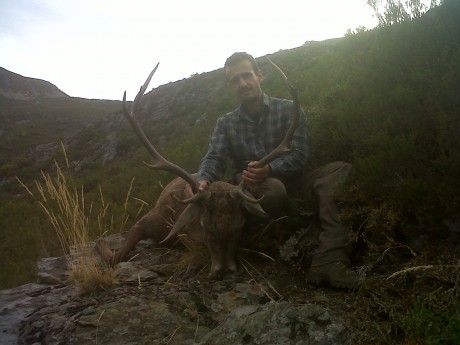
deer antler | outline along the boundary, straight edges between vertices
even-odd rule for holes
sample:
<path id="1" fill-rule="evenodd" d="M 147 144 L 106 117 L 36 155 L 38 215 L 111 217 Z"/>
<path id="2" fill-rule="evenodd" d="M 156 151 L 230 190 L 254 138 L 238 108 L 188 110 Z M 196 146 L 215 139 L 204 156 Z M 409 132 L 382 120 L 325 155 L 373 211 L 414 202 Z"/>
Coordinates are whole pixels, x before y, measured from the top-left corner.
<path id="1" fill-rule="evenodd" d="M 127 118 L 139 139 L 156 162 L 153 164 L 148 164 L 144 162 L 146 166 L 152 169 L 167 171 L 172 173 L 182 178 L 189 183 L 194 194 L 198 194 L 198 188 L 195 179 L 186 171 L 182 168 L 161 156 L 146 136 L 136 117 L 136 112 L 137 114 L 140 108 L 140 102 L 151 80 L 159 65 L 159 62 L 152 71 L 136 96 L 129 112 L 126 100 L 126 91 L 124 92 L 123 99 L 123 109 L 125 117 Z"/>
<path id="2" fill-rule="evenodd" d="M 290 151 L 290 145 L 293 138 L 293 135 L 299 124 L 300 116 L 300 108 L 297 89 L 292 86 L 284 72 L 269 58 L 267 58 L 274 68 L 280 73 L 284 80 L 288 88 L 292 98 L 294 105 L 293 115 L 290 126 L 284 138 L 277 148 L 276 148 L 264 157 L 255 163 L 254 167 L 260 168 L 268 164 L 273 161 L 279 157 L 283 154 Z"/>
<path id="3" fill-rule="evenodd" d="M 124 114 L 130 123 L 139 139 L 153 158 L 156 164 L 150 164 L 144 163 L 148 168 L 166 171 L 170 172 L 182 178 L 189 183 L 194 194 L 192 197 L 182 201 L 187 204 L 200 200 L 204 197 L 203 193 L 199 193 L 196 181 L 189 173 L 179 166 L 169 161 L 162 157 L 148 139 L 145 134 L 136 118 L 136 114 L 140 108 L 140 102 L 151 80 L 159 65 L 159 62 L 152 71 L 136 96 L 129 112 L 126 101 L 126 91 L 124 92 L 123 101 L 123 106 Z M 274 63 L 268 57 L 268 60 L 282 76 L 288 88 L 294 103 L 294 108 L 293 115 L 290 126 L 284 138 L 277 148 L 255 163 L 254 167 L 260 168 L 271 162 L 283 154 L 290 151 L 290 145 L 294 133 L 298 126 L 300 118 L 300 108 L 297 91 L 291 84 L 283 71 Z M 239 195 L 245 199 L 249 197 L 244 193 L 245 183 L 241 182 L 237 189 L 232 191 L 233 197 Z M 251 198 L 251 202 L 259 202 L 260 200 Z"/>
<path id="4" fill-rule="evenodd" d="M 270 58 L 267 58 L 274 68 L 280 73 L 284 80 L 288 88 L 290 93 L 293 100 L 294 105 L 293 114 L 290 126 L 285 136 L 280 144 L 276 148 L 254 164 L 254 168 L 260 168 L 268 164 L 276 159 L 281 156 L 281 155 L 290 151 L 290 145 L 292 141 L 294 133 L 297 128 L 299 124 L 300 118 L 300 107 L 297 89 L 292 86 L 287 77 L 280 67 L 275 64 Z M 232 195 L 237 195 L 246 196 L 244 192 L 246 185 L 244 181 L 242 181 L 235 190 L 232 191 Z"/>

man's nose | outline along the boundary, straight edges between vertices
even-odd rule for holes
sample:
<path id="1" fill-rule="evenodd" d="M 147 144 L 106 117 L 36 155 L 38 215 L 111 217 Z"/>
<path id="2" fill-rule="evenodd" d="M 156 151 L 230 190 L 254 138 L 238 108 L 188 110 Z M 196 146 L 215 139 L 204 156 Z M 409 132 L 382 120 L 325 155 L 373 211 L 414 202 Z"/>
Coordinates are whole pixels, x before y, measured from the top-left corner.
<path id="1" fill-rule="evenodd" d="M 238 78 L 238 85 L 239 87 L 243 87 L 247 85 L 247 83 L 246 79 L 241 76 L 239 77 Z"/>

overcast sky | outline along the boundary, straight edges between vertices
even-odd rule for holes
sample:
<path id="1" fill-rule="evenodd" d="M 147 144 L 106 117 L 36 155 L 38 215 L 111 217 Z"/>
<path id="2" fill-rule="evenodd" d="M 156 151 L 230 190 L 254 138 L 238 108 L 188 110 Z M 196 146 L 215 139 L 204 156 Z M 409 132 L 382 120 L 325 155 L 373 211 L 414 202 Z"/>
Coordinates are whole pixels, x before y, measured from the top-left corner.
<path id="1" fill-rule="evenodd" d="M 106 99 L 121 99 L 124 90 L 128 91 L 128 99 L 132 99 L 156 62 L 162 62 L 150 86 L 156 86 L 188 77 L 193 74 L 211 71 L 221 67 L 229 55 L 236 51 L 246 51 L 257 57 L 302 45 L 306 41 L 343 37 L 348 28 L 354 29 L 361 25 L 370 28 L 376 27 L 377 22 L 370 7 L 366 5 L 366 0 L 200 0 L 104 0 L 0 0 L 0 66 L 21 75 L 50 81 L 67 94 L 76 97 Z"/>

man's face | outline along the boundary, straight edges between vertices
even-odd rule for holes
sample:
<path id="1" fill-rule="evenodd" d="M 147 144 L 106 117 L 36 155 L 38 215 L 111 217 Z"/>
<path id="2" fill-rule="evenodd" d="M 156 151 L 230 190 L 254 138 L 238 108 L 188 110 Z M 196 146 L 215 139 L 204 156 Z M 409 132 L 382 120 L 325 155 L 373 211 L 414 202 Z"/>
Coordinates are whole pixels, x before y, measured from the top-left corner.
<path id="1" fill-rule="evenodd" d="M 250 61 L 248 60 L 244 60 L 234 66 L 226 67 L 226 74 L 230 90 L 237 96 L 242 104 L 246 103 L 250 103 L 261 99 L 262 95 L 261 83 L 263 79 L 261 71 L 254 71 Z"/>

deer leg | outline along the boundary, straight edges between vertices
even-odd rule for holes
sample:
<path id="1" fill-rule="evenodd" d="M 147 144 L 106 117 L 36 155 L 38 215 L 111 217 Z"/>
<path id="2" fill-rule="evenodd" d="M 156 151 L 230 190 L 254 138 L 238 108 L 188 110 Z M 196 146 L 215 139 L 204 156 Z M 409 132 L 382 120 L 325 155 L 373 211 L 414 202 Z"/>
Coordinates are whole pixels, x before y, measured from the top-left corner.
<path id="1" fill-rule="evenodd" d="M 127 259 L 130 252 L 135 249 L 136 246 L 139 241 L 151 238 L 156 242 L 160 242 L 165 236 L 165 232 L 167 235 L 167 225 L 162 215 L 156 210 L 152 210 L 140 219 L 136 223 L 129 231 L 126 238 L 117 252 L 113 252 L 105 240 L 99 240 L 96 244 L 96 249 L 99 253 L 105 262 L 113 266 Z"/>
<path id="2" fill-rule="evenodd" d="M 222 253 L 225 253 L 225 260 L 227 271 L 227 272 L 234 273 L 237 271 L 236 256 L 237 246 L 238 242 L 236 238 L 234 238 L 228 239 L 228 242 L 221 242 L 222 246 L 223 246 L 222 251 Z"/>
<path id="3" fill-rule="evenodd" d="M 111 264 L 115 265 L 127 259 L 130 252 L 135 249 L 136 246 L 139 241 L 146 239 L 145 233 L 145 229 L 142 227 L 137 222 L 129 231 L 127 237 L 122 244 L 120 248 L 114 255 Z"/>
<path id="4" fill-rule="evenodd" d="M 98 241 L 97 239 L 95 246 L 95 250 L 101 257 L 103 261 L 107 264 L 111 264 L 113 260 L 114 254 L 114 253 L 111 249 L 108 242 L 104 239 L 99 239 Z"/>
<path id="5" fill-rule="evenodd" d="M 211 267 L 210 272 L 208 276 L 209 279 L 220 279 L 222 275 L 222 268 L 223 270 L 222 259 L 223 255 L 222 250 L 221 250 L 219 241 L 217 239 L 208 237 L 207 242 L 208 249 L 210 253 L 211 259 Z"/>
<path id="6" fill-rule="evenodd" d="M 101 239 L 96 242 L 95 250 L 102 258 L 104 262 L 112 266 L 117 264 L 122 261 L 125 261 L 130 251 L 133 250 L 139 241 L 145 238 L 142 228 L 136 227 L 137 223 L 136 225 L 132 227 L 128 233 L 127 237 L 122 244 L 120 249 L 116 252 L 112 251 L 108 243 L 105 239 Z"/>

